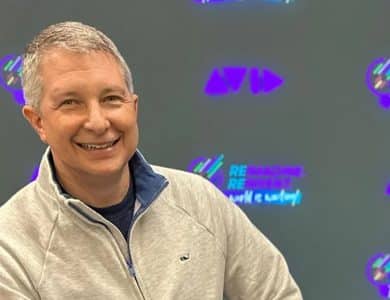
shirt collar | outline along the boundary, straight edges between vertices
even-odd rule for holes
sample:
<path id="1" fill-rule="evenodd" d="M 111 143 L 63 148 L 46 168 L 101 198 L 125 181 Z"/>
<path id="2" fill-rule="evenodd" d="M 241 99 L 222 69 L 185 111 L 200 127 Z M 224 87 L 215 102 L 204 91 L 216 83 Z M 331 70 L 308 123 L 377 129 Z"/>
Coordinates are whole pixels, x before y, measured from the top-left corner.
<path id="1" fill-rule="evenodd" d="M 162 175 L 155 172 L 150 164 L 146 160 L 140 151 L 137 149 L 133 156 L 129 161 L 130 170 L 132 170 L 136 192 L 136 198 L 140 203 L 142 207 L 149 206 L 158 195 L 166 186 L 168 184 L 168 180 Z M 57 186 L 58 190 L 65 198 L 72 198 L 72 196 L 67 193 L 59 183 L 56 176 L 55 171 L 54 164 L 52 156 L 51 151 L 48 151 L 48 159 L 50 167 L 54 181 Z"/>
<path id="2" fill-rule="evenodd" d="M 150 164 L 146 160 L 138 149 L 137 149 L 130 161 L 132 167 L 134 179 L 136 190 L 136 196 L 142 206 L 148 206 L 160 193 L 168 184 L 168 180 L 164 176 L 160 174 L 155 172 Z"/>

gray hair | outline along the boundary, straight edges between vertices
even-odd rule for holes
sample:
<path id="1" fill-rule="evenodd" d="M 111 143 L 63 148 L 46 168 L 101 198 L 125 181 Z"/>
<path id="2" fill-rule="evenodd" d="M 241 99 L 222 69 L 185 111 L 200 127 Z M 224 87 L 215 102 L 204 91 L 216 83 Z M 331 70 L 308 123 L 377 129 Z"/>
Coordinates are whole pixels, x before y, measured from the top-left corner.
<path id="1" fill-rule="evenodd" d="M 79 22 L 63 22 L 51 25 L 40 32 L 27 46 L 23 58 L 22 83 L 26 104 L 30 105 L 39 110 L 39 106 L 42 94 L 43 87 L 39 72 L 40 64 L 45 53 L 54 48 L 62 48 L 81 53 L 87 53 L 91 51 L 103 51 L 113 55 L 119 64 L 122 70 L 126 84 L 130 92 L 133 93 L 133 81 L 131 72 L 126 62 L 115 45 L 105 34 L 93 27 Z"/>

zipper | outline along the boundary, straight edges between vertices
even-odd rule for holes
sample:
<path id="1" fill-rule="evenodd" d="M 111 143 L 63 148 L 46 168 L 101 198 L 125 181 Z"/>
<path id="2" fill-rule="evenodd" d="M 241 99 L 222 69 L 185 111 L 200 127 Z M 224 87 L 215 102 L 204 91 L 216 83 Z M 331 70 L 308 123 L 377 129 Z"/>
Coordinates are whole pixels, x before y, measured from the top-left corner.
<path id="1" fill-rule="evenodd" d="M 143 300 L 147 300 L 146 299 L 138 281 L 134 267 L 131 261 L 132 261 L 130 253 L 129 245 L 128 248 L 129 257 L 130 261 L 127 261 L 126 257 L 124 259 L 127 266 L 127 269 L 130 274 L 129 274 L 135 281 L 139 292 Z M 77 206 L 70 202 L 69 206 L 79 214 L 90 221 L 96 224 L 102 225 L 108 232 L 113 238 L 113 234 L 109 228 L 105 223 L 98 221 L 87 214 L 77 207 Z"/>
<path id="2" fill-rule="evenodd" d="M 151 201 L 144 207 L 140 206 L 140 207 L 133 216 L 129 229 L 128 239 L 127 244 L 129 256 L 128 268 L 130 273 L 133 277 L 135 280 L 139 290 L 144 300 L 145 299 L 146 299 L 142 290 L 136 274 L 136 269 L 135 271 L 134 265 L 131 254 L 131 249 L 130 245 L 131 239 L 131 234 L 136 223 L 136 222 L 146 211 L 154 202 L 155 201 Z M 154 200 L 158 197 L 168 184 L 168 181 L 165 181 L 163 185 L 161 187 L 159 192 L 154 195 Z M 135 196 L 134 200 L 137 201 Z"/>
<path id="3" fill-rule="evenodd" d="M 133 275 L 131 276 L 135 277 L 135 271 L 131 263 L 131 262 L 126 261 L 130 275 Z"/>
<path id="4" fill-rule="evenodd" d="M 134 279 L 136 283 L 138 289 L 142 297 L 142 299 L 146 300 L 146 299 L 137 277 L 136 274 L 134 267 L 131 262 L 128 262 L 126 261 L 128 268 L 128 270 L 130 274 Z"/>
<path id="5" fill-rule="evenodd" d="M 150 204 L 142 209 L 142 205 L 133 217 L 131 224 L 130 224 L 128 237 L 127 246 L 129 257 L 129 261 L 126 261 L 130 275 L 134 278 L 135 281 L 139 291 L 143 299 L 146 300 L 145 296 L 142 289 L 136 274 L 136 272 L 132 258 L 130 246 L 131 237 L 131 233 L 133 228 L 133 226 L 140 216 L 142 214 L 143 214 L 150 205 Z"/>
<path id="6" fill-rule="evenodd" d="M 151 201 L 144 207 L 141 206 L 133 216 L 131 223 L 129 228 L 128 241 L 126 241 L 128 250 L 129 258 L 129 262 L 125 257 L 125 263 L 126 263 L 129 274 L 134 278 L 135 282 L 143 300 L 146 300 L 145 296 L 142 290 L 136 274 L 136 270 L 135 270 L 131 255 L 130 243 L 131 239 L 131 233 L 136 222 L 146 211 L 155 201 Z M 79 213 L 81 215 L 90 221 L 96 224 L 99 224 L 105 227 L 112 237 L 113 234 L 107 225 L 104 223 L 96 220 L 80 209 L 75 205 L 71 202 L 69 202 L 69 206 Z M 168 180 L 165 180 L 159 191 L 155 194 L 153 198 L 154 200 L 158 197 L 168 184 Z M 136 196 L 133 200 L 136 201 Z"/>

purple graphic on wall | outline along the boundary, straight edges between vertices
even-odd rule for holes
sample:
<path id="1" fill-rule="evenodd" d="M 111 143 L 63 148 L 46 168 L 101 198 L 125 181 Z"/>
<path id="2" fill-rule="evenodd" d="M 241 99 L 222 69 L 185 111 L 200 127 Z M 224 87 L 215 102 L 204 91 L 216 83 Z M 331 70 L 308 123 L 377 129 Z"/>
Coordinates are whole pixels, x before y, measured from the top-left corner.
<path id="1" fill-rule="evenodd" d="M 385 194 L 386 196 L 390 196 L 390 184 L 389 182 L 386 186 L 385 190 Z"/>
<path id="2" fill-rule="evenodd" d="M 231 94 L 237 94 L 243 90 L 246 80 L 249 84 L 249 90 L 253 95 L 268 94 L 275 91 L 283 85 L 284 79 L 273 71 L 266 68 L 261 69 L 256 67 L 228 66 L 220 68 L 215 68 L 209 77 L 204 89 L 205 94 L 209 96 L 225 96 Z"/>
<path id="3" fill-rule="evenodd" d="M 380 107 L 386 110 L 390 109 L 390 58 L 378 58 L 372 62 L 369 66 L 367 70 L 366 77 L 366 82 L 369 89 L 371 93 L 375 95 L 378 99 L 378 103 Z"/>
<path id="4" fill-rule="evenodd" d="M 25 100 L 23 94 L 21 83 L 22 61 L 22 57 L 19 55 L 15 55 L 11 54 L 7 55 L 0 59 L 0 66 L 1 70 L 0 77 L 0 85 L 8 92 L 12 95 L 16 103 L 20 105 L 25 105 Z"/>
<path id="5" fill-rule="evenodd" d="M 220 190 L 232 201 L 237 204 L 254 205 L 268 205 L 289 206 L 294 207 L 301 204 L 303 195 L 299 188 L 294 187 L 294 182 L 304 177 L 305 173 L 303 166 L 297 165 L 265 165 L 231 164 L 224 167 L 224 155 L 220 154 L 213 157 L 199 157 L 191 161 L 186 170 L 200 175 L 211 181 Z"/>
<path id="6" fill-rule="evenodd" d="M 390 299 L 390 254 L 379 253 L 370 258 L 366 266 L 366 275 L 368 280 L 372 285 L 376 287 L 378 292 L 380 296 L 386 299 Z"/>
<path id="7" fill-rule="evenodd" d="M 36 166 L 33 171 L 30 177 L 30 182 L 35 181 L 37 179 L 39 172 L 39 166 Z"/>
<path id="8" fill-rule="evenodd" d="M 188 170 L 192 172 L 200 175 L 206 178 L 212 182 L 215 186 L 221 189 L 224 183 L 224 174 L 221 168 L 223 165 L 224 154 L 220 154 L 212 158 L 199 157 L 193 160 L 188 166 Z"/>

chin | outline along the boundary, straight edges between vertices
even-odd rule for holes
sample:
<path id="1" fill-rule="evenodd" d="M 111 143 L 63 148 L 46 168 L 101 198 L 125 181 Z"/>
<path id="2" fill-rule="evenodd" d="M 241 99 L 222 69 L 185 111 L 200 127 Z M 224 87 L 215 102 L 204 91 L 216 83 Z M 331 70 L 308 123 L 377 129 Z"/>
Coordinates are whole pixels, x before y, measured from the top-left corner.
<path id="1" fill-rule="evenodd" d="M 94 169 L 95 172 L 93 173 L 104 175 L 112 175 L 123 172 L 124 168 L 126 165 L 115 166 L 111 165 L 112 166 L 107 166 L 99 168 Z"/>

